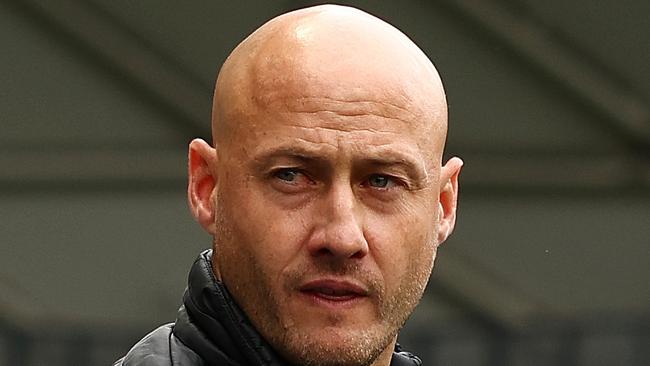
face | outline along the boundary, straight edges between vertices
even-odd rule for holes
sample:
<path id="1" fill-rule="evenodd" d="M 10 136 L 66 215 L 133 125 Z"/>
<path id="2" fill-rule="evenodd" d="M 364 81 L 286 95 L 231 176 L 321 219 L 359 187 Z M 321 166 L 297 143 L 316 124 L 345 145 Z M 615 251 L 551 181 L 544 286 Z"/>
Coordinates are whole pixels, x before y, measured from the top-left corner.
<path id="1" fill-rule="evenodd" d="M 440 144 L 426 137 L 433 133 L 430 122 L 423 122 L 400 106 L 383 100 L 341 101 L 326 97 L 282 96 L 282 102 L 259 106 L 246 119 L 252 123 L 240 123 L 227 142 L 218 146 L 213 171 L 216 183 L 212 197 L 215 212 L 215 268 L 235 299 L 259 331 L 282 355 L 299 364 L 368 364 L 381 355 L 389 357 L 397 333 L 420 299 L 431 271 L 439 238 L 440 193 Z"/>

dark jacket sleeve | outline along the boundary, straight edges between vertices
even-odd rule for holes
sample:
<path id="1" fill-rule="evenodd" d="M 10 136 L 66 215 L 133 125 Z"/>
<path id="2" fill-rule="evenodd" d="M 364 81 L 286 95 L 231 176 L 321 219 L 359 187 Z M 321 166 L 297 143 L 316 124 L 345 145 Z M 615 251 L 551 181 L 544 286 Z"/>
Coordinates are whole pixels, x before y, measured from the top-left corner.
<path id="1" fill-rule="evenodd" d="M 173 335 L 172 330 L 173 324 L 168 324 L 158 328 L 146 336 L 129 350 L 125 356 L 114 363 L 113 366 L 205 366 L 202 359 Z"/>

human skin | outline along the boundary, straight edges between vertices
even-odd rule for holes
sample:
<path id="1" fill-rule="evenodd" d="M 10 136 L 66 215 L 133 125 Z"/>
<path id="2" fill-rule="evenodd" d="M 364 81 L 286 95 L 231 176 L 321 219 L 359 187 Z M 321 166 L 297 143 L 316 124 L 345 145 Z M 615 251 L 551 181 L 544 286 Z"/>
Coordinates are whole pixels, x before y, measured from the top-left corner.
<path id="1" fill-rule="evenodd" d="M 421 298 L 432 269 L 437 249 L 454 228 L 461 159 L 453 158 L 441 165 L 447 122 L 446 100 L 438 74 L 426 56 L 405 36 L 390 25 L 355 9 L 337 6 L 319 6 L 286 14 L 270 21 L 242 42 L 225 62 L 218 77 L 213 108 L 213 147 L 199 138 L 190 143 L 188 199 L 193 216 L 214 237 L 213 269 L 259 332 L 283 357 L 296 364 L 333 365 L 389 365 L 397 333 Z"/>

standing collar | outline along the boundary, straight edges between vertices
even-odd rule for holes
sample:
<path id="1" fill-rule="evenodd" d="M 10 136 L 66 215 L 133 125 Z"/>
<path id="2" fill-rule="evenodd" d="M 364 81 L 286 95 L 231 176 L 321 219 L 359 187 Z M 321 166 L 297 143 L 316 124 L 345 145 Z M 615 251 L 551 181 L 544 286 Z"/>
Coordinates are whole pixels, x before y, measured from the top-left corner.
<path id="1" fill-rule="evenodd" d="M 179 310 L 176 323 L 173 330 L 175 336 L 205 360 L 208 365 L 230 365 L 273 366 L 288 365 L 259 334 L 244 313 L 237 305 L 224 285 L 216 279 L 211 264 L 212 250 L 206 250 L 200 254 L 193 264 L 189 274 L 188 285 L 183 297 L 183 305 Z M 397 344 L 391 360 L 391 366 L 422 366 L 419 358 L 407 352 L 401 351 L 401 347 Z"/>

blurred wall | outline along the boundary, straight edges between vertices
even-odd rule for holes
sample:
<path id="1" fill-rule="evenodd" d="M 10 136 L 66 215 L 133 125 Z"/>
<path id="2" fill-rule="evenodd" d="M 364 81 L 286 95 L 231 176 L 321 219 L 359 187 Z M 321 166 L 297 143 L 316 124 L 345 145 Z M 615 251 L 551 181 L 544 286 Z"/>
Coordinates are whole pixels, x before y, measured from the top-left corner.
<path id="1" fill-rule="evenodd" d="M 649 279 L 650 209 L 650 94 L 649 3 L 641 0 L 564 2 L 439 0 L 435 1 L 347 1 L 392 23 L 416 41 L 437 65 L 447 89 L 451 119 L 447 155 L 459 155 L 467 162 L 461 179 L 460 211 L 455 235 L 442 247 L 424 300 L 401 335 L 402 344 L 420 354 L 428 365 L 647 365 L 650 361 Z M 2 1 L 0 9 L 0 194 L 0 365 L 106 364 L 127 351 L 129 346 L 158 324 L 174 320 L 191 261 L 211 242 L 188 215 L 185 200 L 186 145 L 195 136 L 209 137 L 210 97 L 218 68 L 232 48 L 251 31 L 276 14 L 315 3 L 307 1 L 213 1 L 175 2 L 114 0 Z"/>

